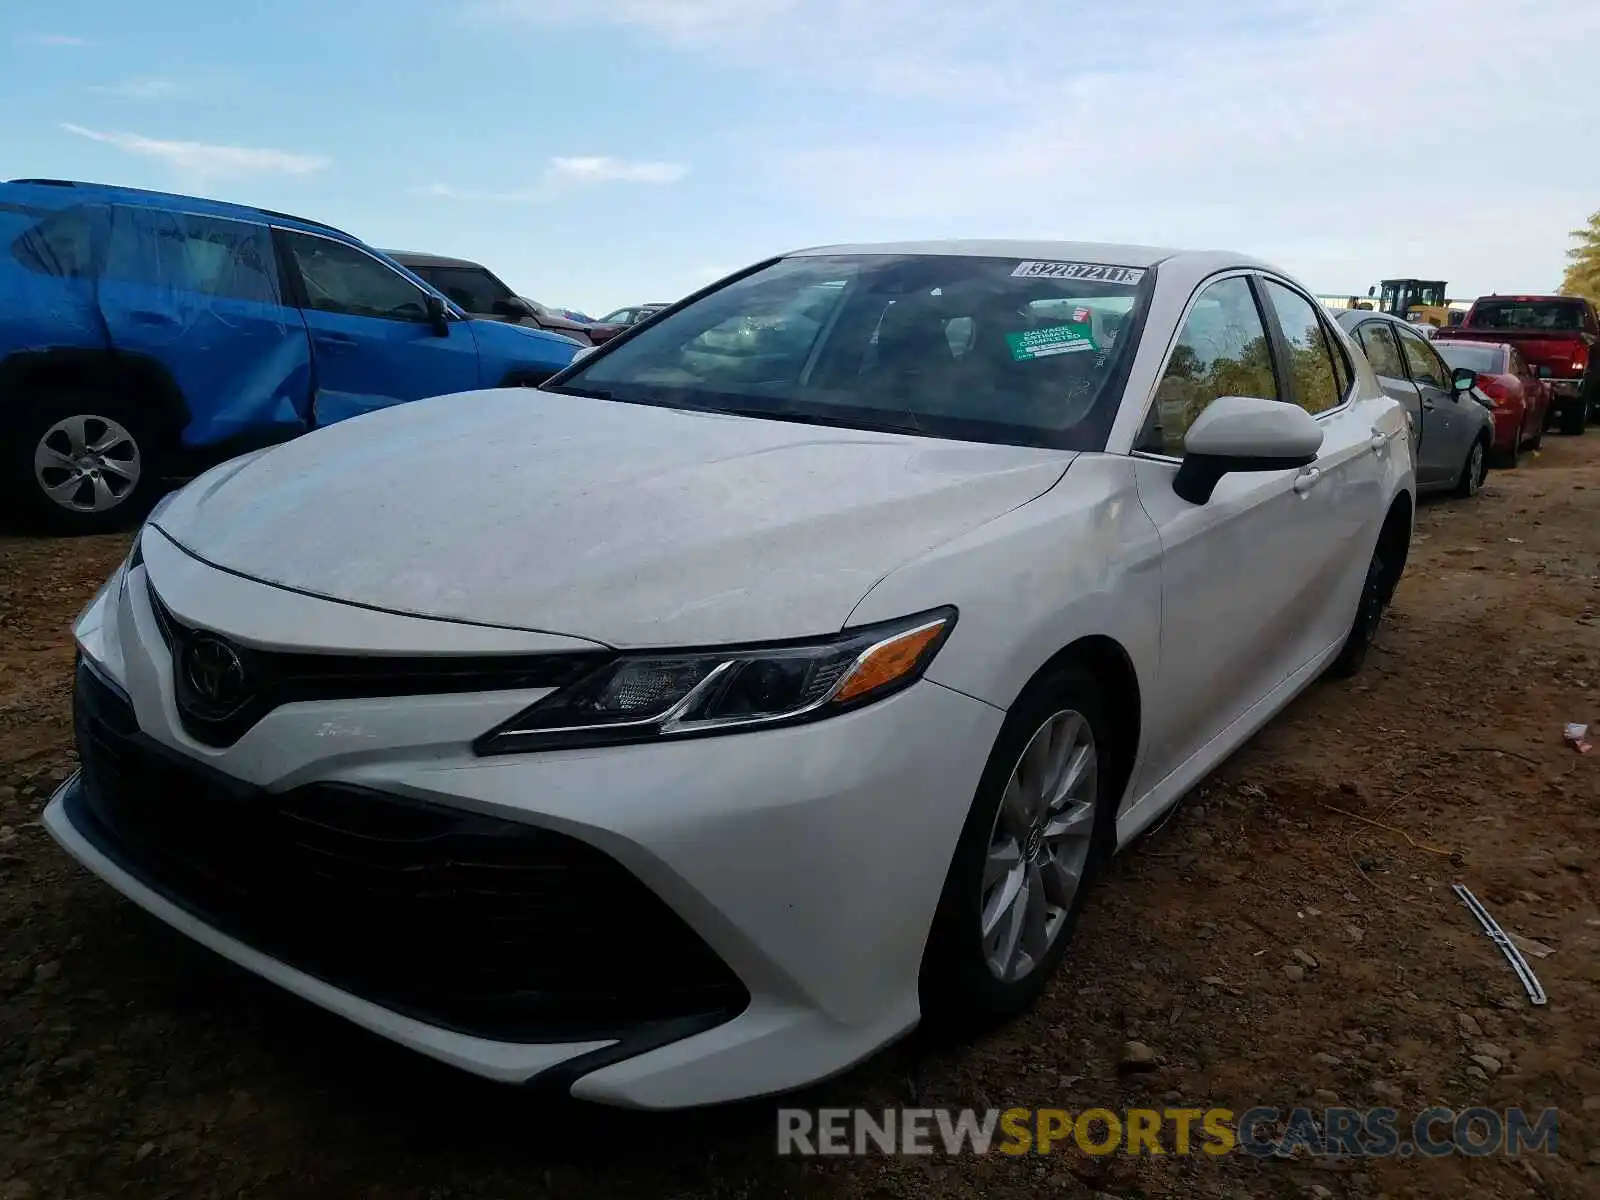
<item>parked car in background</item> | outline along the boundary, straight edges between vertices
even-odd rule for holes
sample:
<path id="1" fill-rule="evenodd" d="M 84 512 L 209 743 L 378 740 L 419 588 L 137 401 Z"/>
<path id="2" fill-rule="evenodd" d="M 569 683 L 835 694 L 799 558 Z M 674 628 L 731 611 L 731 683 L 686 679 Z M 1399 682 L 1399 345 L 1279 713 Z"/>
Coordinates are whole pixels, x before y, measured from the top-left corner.
<path id="1" fill-rule="evenodd" d="M 1363 350 L 1385 393 L 1400 402 L 1412 421 L 1412 446 L 1419 492 L 1453 491 L 1462 496 L 1476 495 L 1486 477 L 1496 429 L 1492 410 L 1473 396 L 1477 373 L 1452 368 L 1413 323 L 1391 315 L 1365 310 L 1346 310 L 1335 319 Z"/>
<path id="2" fill-rule="evenodd" d="M 590 333 L 594 344 L 601 344 L 633 325 L 666 308 L 667 304 L 653 304 L 636 306 L 616 310 L 591 326 Z"/>
<path id="3" fill-rule="evenodd" d="M 187 936 L 314 1003 L 451 1065 L 516 1085 L 540 1078 L 589 1100 L 657 1110 L 770 1094 L 834 1075 L 908 1032 L 926 1013 L 987 1022 L 1024 1011 L 1049 983 L 1095 874 L 1317 677 L 1359 669 L 1407 560 L 1416 490 L 1403 410 L 1308 292 L 1281 271 L 1237 255 L 1080 244 L 970 241 L 816 248 L 771 260 L 591 352 L 540 389 L 410 405 L 224 465 L 167 500 L 75 627 L 79 771 L 48 803 L 43 824 L 83 865 Z"/>
<path id="4" fill-rule="evenodd" d="M 1517 346 L 1532 367 L 1550 384 L 1555 427 L 1565 434 L 1582 434 L 1592 420 L 1600 423 L 1600 363 L 1595 349 L 1600 340 L 1600 325 L 1594 305 L 1581 297 L 1540 295 L 1487 296 L 1476 299 L 1459 326 L 1439 331 L 1435 340 L 1489 341 Z"/>
<path id="5" fill-rule="evenodd" d="M 186 196 L 59 180 L 20 180 L 0 184 L 0 497 L 41 523 L 66 532 L 114 528 L 149 501 L 164 477 L 188 475 L 219 459 L 369 411 L 429 396 L 512 383 L 537 383 L 572 361 L 573 343 L 544 333 L 470 319 L 437 292 L 355 237 L 324 224 L 271 211 Z"/>
<path id="6" fill-rule="evenodd" d="M 1441 340 L 1436 349 L 1453 369 L 1469 369 L 1476 373 L 1474 396 L 1491 408 L 1495 430 L 1493 449 L 1499 466 L 1515 467 L 1524 448 L 1538 449 L 1550 420 L 1549 385 L 1537 375 L 1516 346 L 1490 341 Z"/>
<path id="7" fill-rule="evenodd" d="M 472 261 L 406 251 L 385 251 L 389 256 L 448 297 L 472 317 L 528 326 L 564 336 L 582 346 L 590 345 L 588 326 L 540 303 L 518 295 L 486 267 Z"/>

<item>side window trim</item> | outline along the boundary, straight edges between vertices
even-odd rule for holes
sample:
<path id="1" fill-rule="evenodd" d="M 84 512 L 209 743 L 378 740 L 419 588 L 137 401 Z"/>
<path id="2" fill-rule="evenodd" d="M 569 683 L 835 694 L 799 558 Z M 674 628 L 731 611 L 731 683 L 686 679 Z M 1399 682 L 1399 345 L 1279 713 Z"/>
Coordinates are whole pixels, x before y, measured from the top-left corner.
<path id="1" fill-rule="evenodd" d="M 1270 344 L 1274 335 L 1266 314 L 1262 312 L 1263 302 L 1255 272 L 1244 267 L 1222 269 L 1200 280 L 1187 300 L 1164 351 L 1143 404 L 1130 455 L 1167 463 L 1182 463 L 1182 457 L 1136 448 L 1149 424 L 1161 384 L 1164 380 L 1171 359 L 1181 340 L 1191 315 L 1201 296 L 1212 286 L 1231 278 L 1242 277 L 1246 280 Z M 1279 402 L 1283 401 L 1283 383 L 1275 350 L 1270 355 Z"/>
<path id="2" fill-rule="evenodd" d="M 1324 343 L 1330 353 L 1329 366 L 1337 382 L 1340 374 L 1331 354 L 1345 354 L 1339 340 L 1328 331 L 1322 306 L 1293 282 L 1277 274 L 1262 271 L 1255 273 L 1253 279 L 1257 294 L 1258 306 L 1268 310 L 1268 332 L 1274 355 L 1275 373 L 1279 379 L 1280 401 L 1286 394 L 1283 384 L 1289 358 L 1289 345 L 1274 307 L 1265 293 L 1265 284 L 1269 281 L 1285 289 L 1308 304 L 1322 329 Z M 1349 381 L 1338 403 L 1320 412 L 1310 414 L 1317 420 L 1345 412 L 1353 402 L 1356 376 L 1353 366 L 1346 356 L 1344 360 Z"/>
<path id="3" fill-rule="evenodd" d="M 447 306 L 448 319 L 457 320 L 456 306 L 446 297 L 440 296 L 425 282 L 419 289 L 418 280 L 398 270 L 359 244 L 313 231 L 270 224 L 275 246 L 278 250 L 281 270 L 283 259 L 288 259 L 293 267 L 295 306 L 302 309 L 307 308 L 309 303 L 303 280 L 287 241 L 288 235 L 304 236 L 327 241 L 358 253 L 396 277 L 413 289 L 444 300 Z M 395 318 L 371 317 L 380 320 L 398 320 Z"/>

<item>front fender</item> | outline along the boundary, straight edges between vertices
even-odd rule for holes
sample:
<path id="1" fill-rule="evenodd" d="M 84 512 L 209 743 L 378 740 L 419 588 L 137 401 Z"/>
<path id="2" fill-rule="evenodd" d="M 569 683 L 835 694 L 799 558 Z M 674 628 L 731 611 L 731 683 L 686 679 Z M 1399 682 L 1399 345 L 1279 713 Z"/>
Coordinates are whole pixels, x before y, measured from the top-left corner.
<path id="1" fill-rule="evenodd" d="M 1063 648 L 1086 636 L 1108 637 L 1124 648 L 1144 695 L 1158 675 L 1161 615 L 1161 560 L 1158 533 L 1138 500 L 1131 460 L 1120 456 L 1081 453 L 1051 491 L 902 566 L 878 582 L 851 613 L 850 624 L 873 622 L 948 603 L 960 610 L 956 628 L 928 671 L 928 678 L 1006 710 L 1038 670 Z"/>

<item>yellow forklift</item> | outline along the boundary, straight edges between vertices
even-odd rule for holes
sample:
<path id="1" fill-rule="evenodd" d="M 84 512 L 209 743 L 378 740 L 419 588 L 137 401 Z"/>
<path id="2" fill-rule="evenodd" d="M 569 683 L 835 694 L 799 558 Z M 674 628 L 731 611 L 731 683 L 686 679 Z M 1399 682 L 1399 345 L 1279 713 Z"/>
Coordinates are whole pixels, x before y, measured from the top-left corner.
<path id="1" fill-rule="evenodd" d="M 1445 281 L 1409 279 L 1382 280 L 1381 289 L 1369 288 L 1369 297 L 1377 295 L 1379 311 L 1401 317 L 1415 324 L 1425 323 L 1436 328 L 1447 327 L 1450 323 L 1451 312 L 1446 296 L 1446 285 Z"/>

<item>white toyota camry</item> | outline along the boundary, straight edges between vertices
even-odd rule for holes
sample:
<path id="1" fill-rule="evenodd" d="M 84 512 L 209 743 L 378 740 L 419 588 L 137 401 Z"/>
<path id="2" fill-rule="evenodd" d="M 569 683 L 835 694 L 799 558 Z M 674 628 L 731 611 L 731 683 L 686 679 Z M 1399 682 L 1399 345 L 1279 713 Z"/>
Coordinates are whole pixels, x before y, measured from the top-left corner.
<path id="1" fill-rule="evenodd" d="M 1049 982 L 1094 871 L 1316 677 L 1359 666 L 1407 558 L 1415 487 L 1404 415 L 1347 337 L 1293 278 L 1239 255 L 1061 243 L 954 242 L 815 248 L 759 263 L 627 331 L 538 390 L 488 390 L 384 410 L 219 466 L 165 501 L 77 624 L 76 728 L 82 769 L 49 803 L 47 827 L 73 856 L 139 905 L 219 953 L 325 1008 L 433 1057 L 498 1080 L 555 1082 L 580 1098 L 650 1108 L 702 1104 L 793 1088 L 850 1066 L 932 1014 L 988 1020 L 1022 1010 Z"/>

